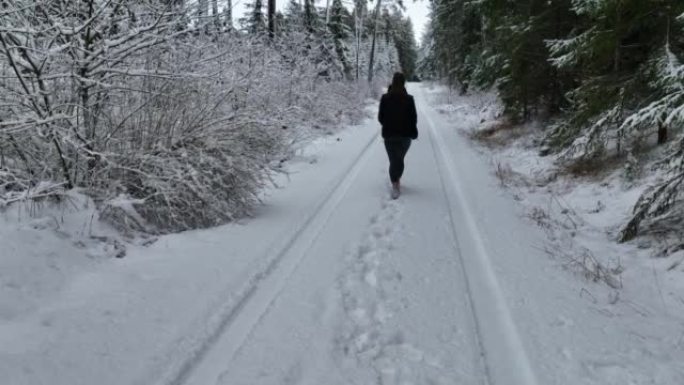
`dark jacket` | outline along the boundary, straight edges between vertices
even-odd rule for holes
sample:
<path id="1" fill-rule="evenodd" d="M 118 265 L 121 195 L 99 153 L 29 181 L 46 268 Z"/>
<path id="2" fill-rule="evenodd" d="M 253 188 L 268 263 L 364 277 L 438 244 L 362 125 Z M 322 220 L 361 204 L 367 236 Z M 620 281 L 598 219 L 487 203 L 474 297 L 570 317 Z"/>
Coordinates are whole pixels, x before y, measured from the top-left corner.
<path id="1" fill-rule="evenodd" d="M 406 138 L 417 139 L 418 135 L 417 126 L 417 116 L 415 104 L 413 97 L 405 92 L 395 93 L 390 92 L 381 97 L 378 119 L 382 126 L 382 137 L 386 139 L 399 138 Z"/>

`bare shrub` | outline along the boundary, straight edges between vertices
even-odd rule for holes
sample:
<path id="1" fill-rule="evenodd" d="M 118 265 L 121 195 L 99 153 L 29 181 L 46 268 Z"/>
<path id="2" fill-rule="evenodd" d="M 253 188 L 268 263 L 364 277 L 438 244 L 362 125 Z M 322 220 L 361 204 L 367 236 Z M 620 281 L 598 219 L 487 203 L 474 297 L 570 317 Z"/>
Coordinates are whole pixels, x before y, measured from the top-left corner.
<path id="1" fill-rule="evenodd" d="M 508 163 L 504 163 L 497 161 L 495 164 L 495 169 L 494 174 L 499 181 L 502 187 L 529 187 L 530 184 L 528 179 L 525 175 L 514 170 Z"/>
<path id="2" fill-rule="evenodd" d="M 559 171 L 564 174 L 576 177 L 587 178 L 593 180 L 600 180 L 624 166 L 624 161 L 622 156 L 604 157 L 590 157 L 571 159 L 561 159 L 557 162 Z"/>
<path id="3" fill-rule="evenodd" d="M 499 181 L 502 186 L 507 186 L 514 177 L 514 173 L 512 167 L 508 164 L 504 164 L 500 162 L 496 163 L 495 175 Z"/>
<path id="4" fill-rule="evenodd" d="M 567 266 L 582 273 L 586 279 L 596 282 L 602 282 L 614 289 L 621 289 L 623 286 L 620 276 L 623 270 L 622 265 L 618 263 L 617 265 L 611 268 L 606 266 L 598 261 L 589 250 L 585 249 L 579 256 L 569 255 L 567 257 L 569 261 Z"/>
<path id="5" fill-rule="evenodd" d="M 527 215 L 531 219 L 540 227 L 547 230 L 551 228 L 551 219 L 549 215 L 543 208 L 537 207 L 533 207 Z"/>
<path id="6" fill-rule="evenodd" d="M 472 133 L 475 139 L 485 139 L 493 136 L 502 131 L 514 129 L 515 125 L 513 123 L 507 120 L 496 120 L 498 121 L 489 122 L 483 125 Z"/>
<path id="7" fill-rule="evenodd" d="M 517 125 L 507 120 L 496 120 L 494 121 L 485 123 L 480 127 L 469 132 L 469 138 L 491 147 L 499 147 L 504 146 L 519 138 L 525 134 L 525 127 Z"/>
<path id="8" fill-rule="evenodd" d="M 17 185 L 13 184 L 16 182 L 7 182 L 3 183 L 3 178 L 7 178 L 8 173 L 4 173 L 0 169 L 0 183 L 18 187 L 3 187 L 4 191 L 0 190 L 0 210 L 1 210 L 12 204 L 16 203 L 29 201 L 37 203 L 45 201 L 61 201 L 65 196 L 64 185 L 47 182 L 36 183 L 34 186 L 33 183 L 24 183 Z M 15 181 L 12 177 L 7 179 L 11 181 Z"/>

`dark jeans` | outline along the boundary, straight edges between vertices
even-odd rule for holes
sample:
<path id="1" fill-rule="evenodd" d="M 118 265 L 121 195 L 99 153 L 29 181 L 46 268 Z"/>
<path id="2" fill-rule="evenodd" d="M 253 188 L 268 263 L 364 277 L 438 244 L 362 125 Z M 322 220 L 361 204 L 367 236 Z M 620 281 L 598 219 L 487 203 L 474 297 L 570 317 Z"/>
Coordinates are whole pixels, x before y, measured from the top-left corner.
<path id="1" fill-rule="evenodd" d="M 384 141 L 390 164 L 389 169 L 390 179 L 392 183 L 399 181 L 404 171 L 404 158 L 410 147 L 411 143 L 411 138 L 391 138 Z"/>

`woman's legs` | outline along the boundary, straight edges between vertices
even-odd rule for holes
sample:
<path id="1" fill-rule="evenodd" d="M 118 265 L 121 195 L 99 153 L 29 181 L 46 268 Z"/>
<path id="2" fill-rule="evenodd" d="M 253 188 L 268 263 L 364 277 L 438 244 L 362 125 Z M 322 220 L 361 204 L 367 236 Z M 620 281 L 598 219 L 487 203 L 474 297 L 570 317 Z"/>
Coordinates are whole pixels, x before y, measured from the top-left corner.
<path id="1" fill-rule="evenodd" d="M 390 164 L 389 169 L 390 179 L 393 184 L 398 183 L 404 172 L 404 159 L 411 145 L 411 139 L 407 138 L 398 138 L 396 139 L 389 139 L 385 140 L 385 145 L 389 159 Z"/>

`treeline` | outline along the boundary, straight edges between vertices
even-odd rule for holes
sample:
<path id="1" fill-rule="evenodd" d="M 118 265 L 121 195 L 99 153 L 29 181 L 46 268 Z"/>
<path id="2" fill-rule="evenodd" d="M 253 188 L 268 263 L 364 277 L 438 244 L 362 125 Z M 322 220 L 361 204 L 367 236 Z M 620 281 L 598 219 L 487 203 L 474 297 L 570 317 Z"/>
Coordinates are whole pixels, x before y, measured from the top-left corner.
<path id="1" fill-rule="evenodd" d="M 313 0 L 291 1 L 285 13 L 269 12 L 264 1 L 250 0 L 250 12 L 238 23 L 233 23 L 231 0 L 82 0 L 0 0 L 0 207 L 30 199 L 59 198 L 66 189 L 77 188 L 94 197 L 106 219 L 126 230 L 169 232 L 216 225 L 248 214 L 279 163 L 288 157 L 294 143 L 320 130 L 360 116 L 368 90 L 384 85 L 385 79 L 406 61 L 400 42 L 405 23 L 388 0 L 368 11 L 366 1 L 359 0 L 350 12 L 337 0 L 328 8 L 316 7 Z"/>
<path id="2" fill-rule="evenodd" d="M 365 79 L 372 83 L 376 65 L 387 70 L 390 66 L 396 71 L 401 70 L 414 78 L 417 56 L 417 46 L 411 21 L 402 14 L 402 0 L 354 0 L 350 11 L 341 0 L 326 0 L 326 7 L 316 8 L 314 0 L 288 0 L 285 12 L 274 12 L 274 16 L 266 20 L 260 7 L 262 0 L 256 0 L 250 7 L 251 13 L 241 20 L 242 28 L 252 32 L 269 30 L 269 33 L 277 36 L 290 33 L 295 29 L 303 29 L 322 38 L 329 38 L 334 52 L 339 61 L 342 74 L 348 79 L 360 80 Z M 369 5 L 376 4 L 369 10 Z"/>
<path id="3" fill-rule="evenodd" d="M 539 118 L 548 122 L 542 153 L 558 152 L 562 160 L 598 168 L 609 156 L 623 159 L 628 170 L 638 169 L 643 152 L 656 144 L 668 145 L 669 150 L 660 152 L 662 159 L 656 164 L 665 171 L 663 180 L 646 191 L 637 204 L 632 218 L 622 231 L 620 238 L 624 242 L 637 235 L 644 219 L 652 223 L 667 217 L 669 221 L 680 206 L 684 175 L 684 136 L 681 128 L 684 121 L 684 66 L 681 61 L 684 56 L 684 1 L 674 0 L 432 0 L 432 23 L 424 42 L 425 53 L 419 69 L 425 75 L 443 79 L 464 92 L 471 87 L 497 88 L 508 118 L 515 123 Z M 683 222 L 681 214 L 677 214 L 680 228 Z"/>

